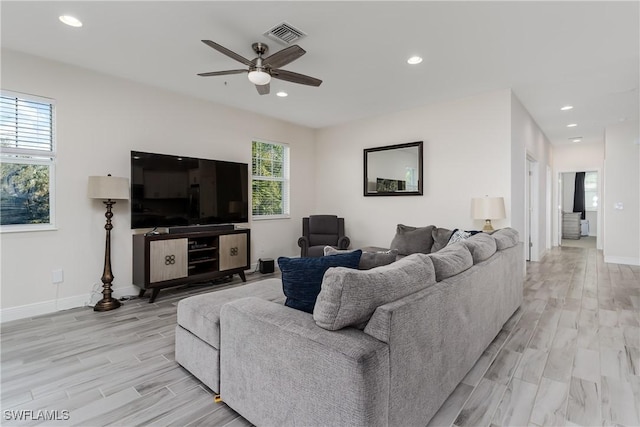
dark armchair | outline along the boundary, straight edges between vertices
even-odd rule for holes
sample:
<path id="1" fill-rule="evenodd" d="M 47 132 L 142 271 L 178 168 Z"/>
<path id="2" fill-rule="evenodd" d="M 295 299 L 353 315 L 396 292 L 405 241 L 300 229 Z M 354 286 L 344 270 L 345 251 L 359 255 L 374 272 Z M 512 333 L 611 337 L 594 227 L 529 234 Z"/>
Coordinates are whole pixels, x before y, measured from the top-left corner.
<path id="1" fill-rule="evenodd" d="M 298 239 L 298 244 L 301 249 L 301 257 L 319 257 L 324 255 L 324 246 L 332 246 L 338 249 L 348 249 L 351 240 L 345 236 L 344 227 L 344 218 L 339 218 L 334 215 L 310 215 L 312 216 L 303 218 L 303 236 Z"/>

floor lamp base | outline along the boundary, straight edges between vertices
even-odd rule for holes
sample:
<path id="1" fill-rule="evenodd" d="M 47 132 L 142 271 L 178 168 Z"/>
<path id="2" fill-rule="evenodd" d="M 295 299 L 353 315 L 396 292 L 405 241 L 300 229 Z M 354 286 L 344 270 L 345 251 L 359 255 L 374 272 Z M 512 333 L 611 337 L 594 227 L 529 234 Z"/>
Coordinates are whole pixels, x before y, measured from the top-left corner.
<path id="1" fill-rule="evenodd" d="M 94 311 L 98 311 L 100 312 L 112 310 L 117 308 L 121 306 L 121 302 L 116 299 L 112 298 L 108 299 L 103 299 L 96 303 L 94 307 Z"/>

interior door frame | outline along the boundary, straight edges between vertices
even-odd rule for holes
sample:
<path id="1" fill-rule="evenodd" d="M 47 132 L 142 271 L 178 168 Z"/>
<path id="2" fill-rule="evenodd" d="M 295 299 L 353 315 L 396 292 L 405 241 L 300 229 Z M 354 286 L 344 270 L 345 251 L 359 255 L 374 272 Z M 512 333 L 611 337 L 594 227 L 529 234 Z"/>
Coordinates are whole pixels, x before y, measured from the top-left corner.
<path id="1" fill-rule="evenodd" d="M 597 193 L 599 202 L 596 211 L 597 216 L 596 225 L 596 249 L 601 250 L 603 249 L 603 229 L 602 209 L 604 197 L 603 192 L 603 176 L 601 168 L 595 168 L 588 167 L 577 170 L 561 170 L 556 172 L 558 187 L 556 198 L 558 210 L 557 219 L 558 242 L 558 246 L 561 246 L 562 238 L 562 232 L 563 190 L 563 174 L 567 173 L 588 172 L 596 172 L 598 177 L 598 186 Z"/>
<path id="2" fill-rule="evenodd" d="M 540 164 L 531 154 L 527 153 L 526 158 L 525 211 L 525 255 L 527 261 L 540 261 L 541 255 L 539 238 L 540 206 L 540 196 L 539 192 L 540 175 L 539 170 Z"/>

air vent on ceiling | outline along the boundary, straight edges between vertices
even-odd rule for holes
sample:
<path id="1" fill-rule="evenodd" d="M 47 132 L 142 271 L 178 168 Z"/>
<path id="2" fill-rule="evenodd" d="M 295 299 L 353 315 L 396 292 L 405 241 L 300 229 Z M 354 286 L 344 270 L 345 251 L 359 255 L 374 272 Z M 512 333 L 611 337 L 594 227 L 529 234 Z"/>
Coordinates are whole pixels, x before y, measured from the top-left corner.
<path id="1" fill-rule="evenodd" d="M 304 32 L 294 27 L 290 24 L 286 22 L 282 22 L 268 30 L 268 31 L 264 33 L 265 36 L 282 44 L 289 45 L 297 41 L 306 36 Z"/>

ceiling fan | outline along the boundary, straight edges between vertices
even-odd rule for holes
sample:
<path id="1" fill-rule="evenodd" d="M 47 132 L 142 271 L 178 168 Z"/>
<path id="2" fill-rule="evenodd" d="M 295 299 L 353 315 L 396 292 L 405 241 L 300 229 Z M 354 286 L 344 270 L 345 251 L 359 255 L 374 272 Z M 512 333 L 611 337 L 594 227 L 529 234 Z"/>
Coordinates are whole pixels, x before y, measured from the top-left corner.
<path id="1" fill-rule="evenodd" d="M 255 85 L 257 90 L 260 95 L 264 95 L 269 94 L 270 88 L 269 84 L 272 77 L 278 79 L 295 83 L 319 87 L 323 81 L 306 75 L 280 69 L 280 68 L 294 61 L 307 52 L 298 45 L 293 45 L 277 52 L 265 58 L 262 57 L 268 52 L 268 45 L 258 42 L 252 44 L 252 48 L 258 56 L 253 60 L 249 60 L 238 54 L 210 40 L 202 40 L 202 42 L 221 53 L 246 65 L 249 69 L 240 69 L 201 73 L 197 74 L 204 77 L 246 73 L 248 73 L 248 79 Z"/>

